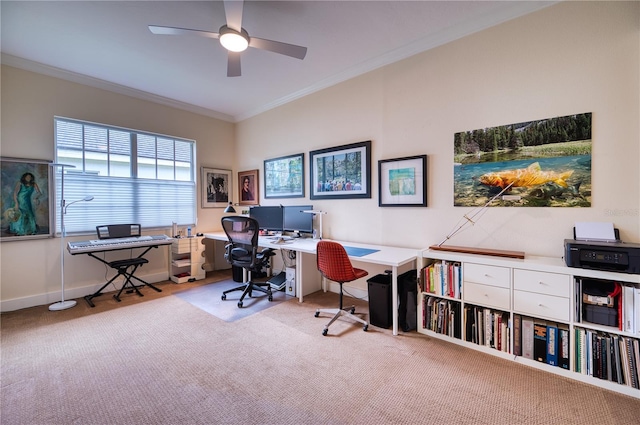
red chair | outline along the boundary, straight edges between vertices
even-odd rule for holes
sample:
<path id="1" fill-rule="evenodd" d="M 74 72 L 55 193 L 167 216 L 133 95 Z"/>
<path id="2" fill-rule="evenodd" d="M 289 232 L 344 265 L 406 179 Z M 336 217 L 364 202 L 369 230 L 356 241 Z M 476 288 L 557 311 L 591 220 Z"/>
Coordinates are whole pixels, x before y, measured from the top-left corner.
<path id="1" fill-rule="evenodd" d="M 327 335 L 329 326 L 340 317 L 347 317 L 355 321 L 363 324 L 363 330 L 367 332 L 368 326 L 368 322 L 354 315 L 355 311 L 355 305 L 348 308 L 343 308 L 343 283 L 354 281 L 368 275 L 367 271 L 353 267 L 349 258 L 343 246 L 336 242 L 323 240 L 318 242 L 317 247 L 317 267 L 323 277 L 332 281 L 339 283 L 340 288 L 339 301 L 339 309 L 317 309 L 314 317 L 319 317 L 319 313 L 327 313 L 335 315 L 324 328 L 323 335 Z"/>

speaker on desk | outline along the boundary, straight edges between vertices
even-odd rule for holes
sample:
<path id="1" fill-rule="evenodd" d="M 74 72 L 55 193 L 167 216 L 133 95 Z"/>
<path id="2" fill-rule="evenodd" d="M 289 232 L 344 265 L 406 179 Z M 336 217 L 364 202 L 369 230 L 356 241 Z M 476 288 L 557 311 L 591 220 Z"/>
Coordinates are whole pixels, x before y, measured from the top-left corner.
<path id="1" fill-rule="evenodd" d="M 368 280 L 369 316 L 369 323 L 380 328 L 388 328 L 392 326 L 392 299 L 391 274 L 379 274 Z"/>

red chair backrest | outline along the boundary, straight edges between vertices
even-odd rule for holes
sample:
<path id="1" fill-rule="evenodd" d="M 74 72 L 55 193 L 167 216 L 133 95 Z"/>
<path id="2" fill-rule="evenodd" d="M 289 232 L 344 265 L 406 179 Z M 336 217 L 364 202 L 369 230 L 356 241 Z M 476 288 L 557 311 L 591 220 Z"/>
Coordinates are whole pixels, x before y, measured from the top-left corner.
<path id="1" fill-rule="evenodd" d="M 335 282 L 349 282 L 357 279 L 362 276 L 357 275 L 343 246 L 336 242 L 323 240 L 318 242 L 317 247 L 317 268 L 324 277 Z"/>

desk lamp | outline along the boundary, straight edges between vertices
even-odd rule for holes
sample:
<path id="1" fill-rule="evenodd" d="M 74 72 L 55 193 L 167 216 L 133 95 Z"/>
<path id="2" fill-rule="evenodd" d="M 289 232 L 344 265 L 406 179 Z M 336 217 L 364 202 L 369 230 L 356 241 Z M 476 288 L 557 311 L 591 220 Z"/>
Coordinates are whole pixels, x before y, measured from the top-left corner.
<path id="1" fill-rule="evenodd" d="M 327 213 L 327 212 L 320 210 L 304 210 L 301 212 L 305 213 L 309 213 L 319 217 L 319 232 L 318 236 L 314 235 L 314 239 L 322 239 L 322 216 Z"/>
<path id="2" fill-rule="evenodd" d="M 229 202 L 229 205 L 225 208 L 224 213 L 236 213 L 236 211 L 234 207 L 233 206 L 232 202 Z"/>
<path id="3" fill-rule="evenodd" d="M 54 303 L 49 306 L 49 311 L 57 311 L 66 309 L 76 306 L 76 300 L 65 300 L 65 294 L 64 287 L 65 283 L 64 262 L 64 252 L 66 236 L 66 229 L 64 223 L 64 217 L 69 206 L 75 203 L 85 201 L 89 201 L 93 200 L 93 196 L 87 196 L 82 199 L 71 202 L 67 205 L 64 198 L 64 171 L 65 167 L 70 168 L 75 168 L 75 166 L 66 164 L 52 163 L 51 167 L 61 167 L 61 189 L 60 204 L 61 246 L 61 301 Z"/>

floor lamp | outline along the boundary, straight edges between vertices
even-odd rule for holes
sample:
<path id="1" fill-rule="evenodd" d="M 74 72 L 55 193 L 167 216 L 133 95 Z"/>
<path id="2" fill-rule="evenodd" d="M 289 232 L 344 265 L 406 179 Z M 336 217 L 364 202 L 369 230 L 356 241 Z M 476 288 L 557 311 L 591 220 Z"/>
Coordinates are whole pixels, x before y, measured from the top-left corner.
<path id="1" fill-rule="evenodd" d="M 75 168 L 75 166 L 66 164 L 52 163 L 51 167 L 61 167 L 61 189 L 60 204 L 61 246 L 61 301 L 54 303 L 49 306 L 49 311 L 57 311 L 66 309 L 76 306 L 76 300 L 65 300 L 65 295 L 64 286 L 65 282 L 64 263 L 64 253 L 66 234 L 66 230 L 64 222 L 64 217 L 66 213 L 66 209 L 73 203 L 84 201 L 91 201 L 94 196 L 86 196 L 85 198 L 66 204 L 64 197 L 64 174 L 65 168 Z"/>

